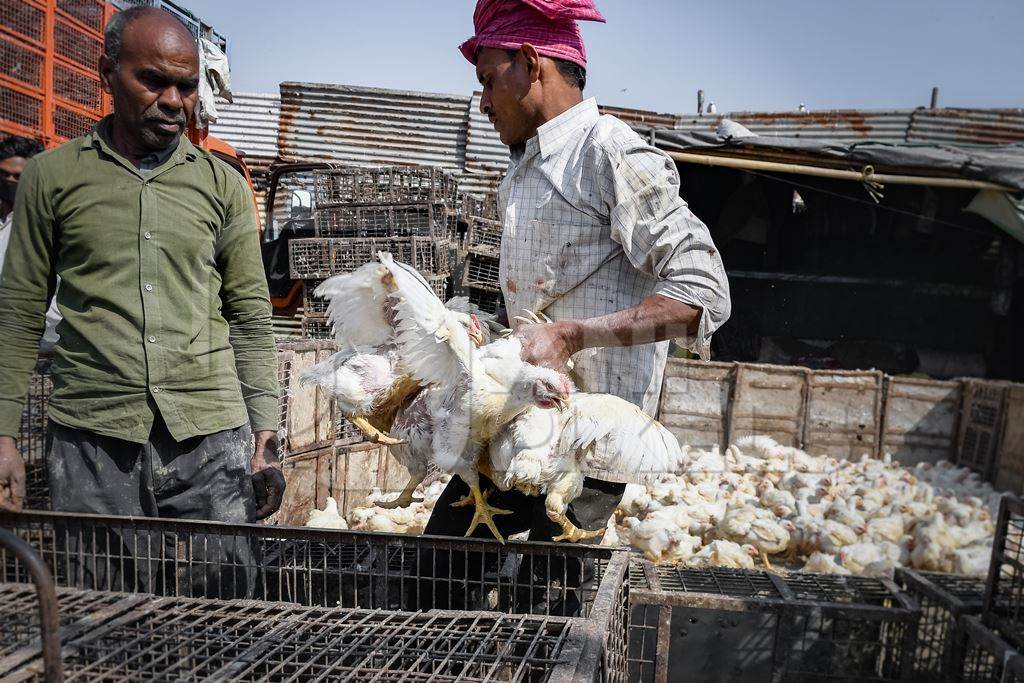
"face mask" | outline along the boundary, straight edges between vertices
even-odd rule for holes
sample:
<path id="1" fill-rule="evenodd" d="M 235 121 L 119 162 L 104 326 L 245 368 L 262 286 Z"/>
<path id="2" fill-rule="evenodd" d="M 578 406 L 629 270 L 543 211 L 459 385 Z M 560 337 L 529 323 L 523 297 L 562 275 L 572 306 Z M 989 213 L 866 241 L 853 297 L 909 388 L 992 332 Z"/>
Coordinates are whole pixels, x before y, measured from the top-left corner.
<path id="1" fill-rule="evenodd" d="M 17 187 L 17 182 L 8 179 L 0 180 L 0 200 L 9 206 L 13 206 Z"/>

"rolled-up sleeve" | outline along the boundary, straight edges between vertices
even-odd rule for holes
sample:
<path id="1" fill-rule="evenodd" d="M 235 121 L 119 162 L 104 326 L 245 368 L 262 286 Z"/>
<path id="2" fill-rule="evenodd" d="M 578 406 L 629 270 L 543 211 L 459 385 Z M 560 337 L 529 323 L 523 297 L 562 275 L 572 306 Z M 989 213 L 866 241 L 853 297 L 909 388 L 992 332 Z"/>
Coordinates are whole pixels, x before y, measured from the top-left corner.
<path id="1" fill-rule="evenodd" d="M 729 285 L 722 260 L 706 225 L 692 213 L 679 194 L 680 180 L 674 162 L 668 155 L 636 138 L 635 143 L 619 148 L 603 149 L 600 178 L 601 198 L 609 212 L 611 238 L 622 246 L 625 256 L 634 267 L 656 278 L 655 293 L 701 309 L 699 325 L 696 335 L 681 334 L 677 342 L 703 359 L 710 360 L 710 343 L 713 333 L 725 323 L 731 312 Z"/>
<path id="2" fill-rule="evenodd" d="M 251 196 L 241 178 L 232 171 L 229 175 L 226 208 L 227 218 L 218 241 L 217 263 L 222 277 L 221 296 L 223 312 L 230 329 L 230 341 L 234 354 L 237 374 L 253 431 L 278 430 L 279 388 L 269 295 L 260 252 L 255 212 Z"/>

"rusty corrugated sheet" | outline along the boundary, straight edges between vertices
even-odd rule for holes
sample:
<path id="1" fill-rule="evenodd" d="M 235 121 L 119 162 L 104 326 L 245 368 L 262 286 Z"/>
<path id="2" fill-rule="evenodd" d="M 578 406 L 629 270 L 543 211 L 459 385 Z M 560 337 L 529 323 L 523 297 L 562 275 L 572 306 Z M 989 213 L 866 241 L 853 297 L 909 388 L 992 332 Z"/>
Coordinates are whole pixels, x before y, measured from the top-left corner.
<path id="1" fill-rule="evenodd" d="M 218 137 L 244 153 L 244 159 L 252 175 L 258 194 L 262 195 L 269 175 L 269 169 L 277 157 L 277 138 L 279 107 L 278 95 L 259 93 L 239 93 L 234 95 L 234 103 L 218 103 L 218 121 L 210 126 L 211 135 Z"/>
<path id="2" fill-rule="evenodd" d="M 868 140 L 880 142 L 927 142 L 951 144 L 1003 144 L 1024 142 L 1024 109 L 1001 110 L 923 109 L 890 111 L 844 110 L 813 112 L 741 112 L 680 118 L 675 124 L 675 129 L 714 132 L 721 120 L 727 118 L 741 124 L 757 135 L 851 142 Z"/>
<path id="3" fill-rule="evenodd" d="M 503 173 L 508 165 L 509 155 L 508 148 L 502 143 L 498 134 L 494 129 L 488 118 L 480 110 L 480 104 L 481 92 L 473 92 L 469 108 L 466 165 L 467 170 L 475 172 Z"/>
<path id="4" fill-rule="evenodd" d="M 299 161 L 320 159 L 352 164 L 412 164 L 433 165 L 457 172 L 464 169 L 470 97 L 339 85 L 286 82 L 280 85 L 281 103 L 278 150 L 282 159 Z"/>

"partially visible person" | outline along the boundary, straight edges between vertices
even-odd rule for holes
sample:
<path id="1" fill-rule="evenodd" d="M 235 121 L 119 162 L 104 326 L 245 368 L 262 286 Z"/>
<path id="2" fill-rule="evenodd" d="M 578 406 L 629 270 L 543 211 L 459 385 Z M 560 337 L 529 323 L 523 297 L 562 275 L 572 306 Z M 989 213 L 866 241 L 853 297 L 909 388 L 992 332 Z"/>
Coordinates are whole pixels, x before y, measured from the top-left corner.
<path id="1" fill-rule="evenodd" d="M 43 151 L 42 145 L 34 139 L 16 136 L 10 136 L 0 141 L 0 276 L 3 271 L 3 263 L 9 244 L 16 190 L 23 171 L 29 159 Z"/>
<path id="2" fill-rule="evenodd" d="M 15 194 L 22 171 L 30 158 L 43 151 L 43 146 L 34 139 L 17 136 L 9 136 L 0 142 L 0 277 L 2 277 L 3 266 L 12 230 L 13 214 Z M 40 343 L 40 352 L 49 353 L 57 342 L 56 326 L 61 318 L 53 298 L 46 314 L 46 327 Z"/>
<path id="3" fill-rule="evenodd" d="M 210 153 L 194 146 L 183 134 L 196 106 L 200 67 L 196 43 L 185 26 L 165 10 L 139 6 L 116 14 L 107 26 L 99 73 L 103 89 L 112 95 L 114 113 L 100 121 L 90 133 L 38 156 L 25 166 L 15 204 L 13 234 L 0 289 L 0 336 L 7 349 L 0 371 L 0 505 L 19 508 L 25 467 L 15 444 L 29 374 L 34 364 L 48 295 L 59 275 L 58 306 L 63 316 L 54 361 L 46 458 L 54 510 L 125 516 L 170 517 L 242 523 L 266 517 L 279 507 L 285 486 L 277 455 L 278 386 L 269 297 L 261 260 L 254 203 L 243 176 Z M 235 543 L 195 545 L 189 558 L 194 592 L 241 598 L 250 592 L 255 565 L 250 545 L 241 538 Z M 124 556 L 145 551 L 175 555 L 140 545 L 137 538 L 121 538 Z M 160 579 L 157 566 L 136 586 Z"/>

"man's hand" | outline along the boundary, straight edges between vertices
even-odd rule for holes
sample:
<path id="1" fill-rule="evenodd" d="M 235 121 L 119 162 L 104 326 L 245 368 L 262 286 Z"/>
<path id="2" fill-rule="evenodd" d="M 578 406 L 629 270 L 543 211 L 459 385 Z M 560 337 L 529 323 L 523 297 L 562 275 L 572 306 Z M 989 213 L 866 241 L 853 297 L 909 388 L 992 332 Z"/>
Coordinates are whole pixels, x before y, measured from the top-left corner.
<path id="1" fill-rule="evenodd" d="M 25 467 L 23 458 L 17 448 L 14 438 L 7 436 L 0 436 L 0 509 L 15 511 L 21 511 L 25 494 Z"/>
<path id="2" fill-rule="evenodd" d="M 276 431 L 259 431 L 255 435 L 255 446 L 252 462 L 252 480 L 257 507 L 255 519 L 264 519 L 279 510 L 286 486 L 280 463 L 280 442 Z"/>
<path id="3" fill-rule="evenodd" d="M 571 356 L 582 349 L 579 326 L 573 321 L 562 321 L 551 323 L 520 325 L 514 334 L 522 344 L 521 358 L 526 362 L 560 371 L 564 370 Z"/>

